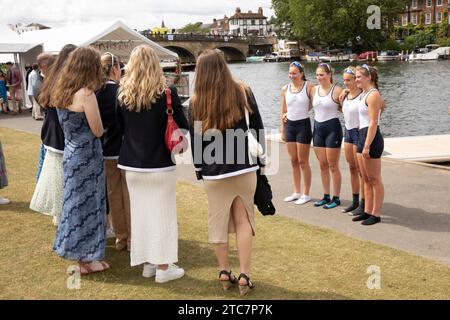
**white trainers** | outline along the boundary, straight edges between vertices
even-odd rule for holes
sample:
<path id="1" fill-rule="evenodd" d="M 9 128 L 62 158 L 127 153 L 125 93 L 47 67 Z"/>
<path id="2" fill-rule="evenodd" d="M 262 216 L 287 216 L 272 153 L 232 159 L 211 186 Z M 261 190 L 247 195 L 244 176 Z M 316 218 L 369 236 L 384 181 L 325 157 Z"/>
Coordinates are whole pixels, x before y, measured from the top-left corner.
<path id="1" fill-rule="evenodd" d="M 295 201 L 301 198 L 301 194 L 295 193 L 290 196 L 284 199 L 285 202 L 290 202 Z"/>
<path id="2" fill-rule="evenodd" d="M 144 264 L 142 276 L 145 278 L 150 278 L 155 276 L 156 274 L 156 265 L 151 264 L 147 263 L 145 264 Z"/>
<path id="3" fill-rule="evenodd" d="M 6 205 L 10 203 L 10 200 L 6 198 L 0 197 L 0 205 Z"/>
<path id="4" fill-rule="evenodd" d="M 116 238 L 115 232 L 114 231 L 112 227 L 111 227 L 107 229 L 106 234 L 106 238 L 108 239 L 112 238 Z"/>
<path id="5" fill-rule="evenodd" d="M 157 269 L 156 272 L 155 282 L 158 283 L 165 283 L 174 280 L 178 279 L 184 276 L 185 272 L 184 269 L 183 269 L 179 267 L 174 264 L 169 265 L 169 266 L 167 270 L 163 270 Z"/>
<path id="6" fill-rule="evenodd" d="M 302 195 L 302 196 L 299 200 L 295 202 L 295 204 L 300 205 L 306 204 L 307 203 L 311 201 L 313 199 L 310 196 L 306 195 Z"/>

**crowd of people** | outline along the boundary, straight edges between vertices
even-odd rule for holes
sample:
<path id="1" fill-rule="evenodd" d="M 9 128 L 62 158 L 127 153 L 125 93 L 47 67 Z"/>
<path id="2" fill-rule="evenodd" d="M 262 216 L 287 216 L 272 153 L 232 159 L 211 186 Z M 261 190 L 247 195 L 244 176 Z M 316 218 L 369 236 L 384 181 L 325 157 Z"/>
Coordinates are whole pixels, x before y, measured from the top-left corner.
<path id="1" fill-rule="evenodd" d="M 133 50 L 126 66 L 122 67 L 118 57 L 109 52 L 103 54 L 91 47 L 78 47 L 68 44 L 55 56 L 44 53 L 38 57 L 37 66 L 46 73 L 38 92 L 28 91 L 36 108 L 32 113 L 37 119 L 44 112 L 36 186 L 30 205 L 32 210 L 51 216 L 57 229 L 52 249 L 61 257 L 78 263 L 81 275 L 105 271 L 111 267 L 105 259 L 107 228 L 111 227 L 116 236 L 115 249 L 129 252 L 131 266 L 142 266 L 142 277 L 154 278 L 158 284 L 182 278 L 186 272 L 178 265 L 178 229 L 176 199 L 176 162 L 165 138 L 168 118 L 171 114 L 179 128 L 189 132 L 196 179 L 203 180 L 208 200 L 208 239 L 213 246 L 219 269 L 218 278 L 225 291 L 236 285 L 244 296 L 255 287 L 250 277 L 253 241 L 256 231 L 254 212 L 254 197 L 257 184 L 257 171 L 264 167 L 264 156 L 251 156 L 248 131 L 261 132 L 265 128 L 251 87 L 233 78 L 222 53 L 218 50 L 206 50 L 198 58 L 195 74 L 194 90 L 187 117 L 175 87 L 167 87 L 157 54 L 150 46 L 138 46 Z M 384 105 L 378 90 L 378 70 L 366 65 L 356 68 L 348 67 L 344 74 L 345 90 L 334 85 L 331 66 L 321 63 L 316 70 L 317 86 L 306 80 L 303 65 L 294 61 L 289 68 L 290 84 L 282 88 L 282 139 L 286 141 L 292 166 L 294 193 L 284 200 L 302 205 L 311 201 L 312 170 L 309 161 L 311 141 L 320 166 L 324 197 L 313 205 L 329 210 L 339 206 L 342 179 L 339 167 L 340 150 L 343 138 L 338 112 L 343 111 L 345 118 L 345 155 L 350 167 L 353 196 L 353 203 L 345 212 L 357 211 L 355 220 L 370 225 L 380 222 L 380 211 L 383 200 L 380 157 L 383 151 L 383 140 L 379 128 L 379 116 Z M 233 274 L 229 257 L 229 234 L 236 234 L 239 265 L 239 277 Z M 0 188 L 7 186 L 6 173 L 0 144 Z M 308 115 L 312 108 L 315 112 L 314 132 Z M 256 133 L 256 138 L 265 151 L 264 136 Z M 37 81 L 38 75 L 30 72 L 30 83 Z M 364 197 L 360 202 L 360 189 Z"/>

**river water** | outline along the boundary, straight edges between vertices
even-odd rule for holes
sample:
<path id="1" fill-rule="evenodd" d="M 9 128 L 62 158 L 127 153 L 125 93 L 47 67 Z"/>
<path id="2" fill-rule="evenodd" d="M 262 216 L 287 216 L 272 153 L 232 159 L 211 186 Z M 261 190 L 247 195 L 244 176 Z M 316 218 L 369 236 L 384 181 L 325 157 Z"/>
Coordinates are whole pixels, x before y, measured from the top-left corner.
<path id="1" fill-rule="evenodd" d="M 440 61 L 408 62 L 378 62 L 372 63 L 380 70 L 380 91 L 387 103 L 387 108 L 381 118 L 381 129 L 385 137 L 419 136 L 426 135 L 450 134 L 450 59 Z M 289 82 L 288 73 L 289 63 L 241 63 L 228 65 L 235 77 L 242 80 L 252 88 L 258 103 L 265 127 L 269 129 L 279 129 L 281 104 L 280 93 L 281 87 Z M 335 70 L 334 81 L 342 87 L 342 71 L 351 63 L 335 63 L 331 65 Z M 307 79 L 316 83 L 315 74 L 316 63 L 310 63 L 304 62 Z M 191 84 L 194 74 L 190 72 Z"/>

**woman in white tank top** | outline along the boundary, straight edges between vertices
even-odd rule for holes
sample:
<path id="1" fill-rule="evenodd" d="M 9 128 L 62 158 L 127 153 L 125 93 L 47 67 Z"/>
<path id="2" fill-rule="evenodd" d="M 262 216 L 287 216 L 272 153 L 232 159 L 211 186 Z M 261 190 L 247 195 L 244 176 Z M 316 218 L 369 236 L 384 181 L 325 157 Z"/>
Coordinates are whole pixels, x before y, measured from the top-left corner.
<path id="1" fill-rule="evenodd" d="M 358 162 L 365 184 L 365 192 L 366 200 L 364 213 L 353 220 L 356 221 L 363 221 L 363 225 L 373 225 L 381 222 L 380 212 L 384 199 L 384 188 L 381 173 L 381 158 L 384 148 L 384 141 L 379 128 L 380 115 L 384 105 L 384 103 L 378 90 L 378 70 L 367 65 L 363 65 L 362 67 L 358 67 L 356 73 L 356 82 L 358 87 L 363 90 L 362 98 L 359 107 L 360 129 L 360 137 L 358 147 Z"/>
<path id="2" fill-rule="evenodd" d="M 313 85 L 306 81 L 303 65 L 296 61 L 290 64 L 289 72 L 289 76 L 291 83 L 283 87 L 281 91 L 282 105 L 282 119 L 281 124 L 282 140 L 286 142 L 289 156 L 291 161 L 294 193 L 283 200 L 289 202 L 296 201 L 295 203 L 301 205 L 311 201 L 310 193 L 311 183 L 311 168 L 309 162 L 310 148 L 312 137 L 312 133 L 309 112 L 311 108 L 310 96 Z M 301 191 L 301 183 L 302 175 L 304 184 L 303 193 Z"/>
<path id="3" fill-rule="evenodd" d="M 314 150 L 320 165 L 323 189 L 324 193 L 324 198 L 314 204 L 317 207 L 322 207 L 325 209 L 333 209 L 340 205 L 340 195 L 342 179 L 339 163 L 342 140 L 342 128 L 338 118 L 338 114 L 340 106 L 339 101 L 339 97 L 342 91 L 340 87 L 333 85 L 332 70 L 330 66 L 325 63 L 320 63 L 316 71 L 316 75 L 319 85 L 313 88 L 313 106 L 315 114 L 314 137 Z M 333 198 L 331 198 L 331 178 L 333 182 Z"/>
<path id="4" fill-rule="evenodd" d="M 357 157 L 357 147 L 359 140 L 359 106 L 362 93 L 362 89 L 359 89 L 356 84 L 356 67 L 350 66 L 344 70 L 343 78 L 346 89 L 341 95 L 340 99 L 343 111 L 345 122 L 345 153 L 346 159 L 349 165 L 353 198 L 352 204 L 342 212 L 347 213 L 352 216 L 356 216 L 364 213 L 365 208 L 364 183 L 358 164 Z M 361 192 L 361 203 L 359 200 Z"/>

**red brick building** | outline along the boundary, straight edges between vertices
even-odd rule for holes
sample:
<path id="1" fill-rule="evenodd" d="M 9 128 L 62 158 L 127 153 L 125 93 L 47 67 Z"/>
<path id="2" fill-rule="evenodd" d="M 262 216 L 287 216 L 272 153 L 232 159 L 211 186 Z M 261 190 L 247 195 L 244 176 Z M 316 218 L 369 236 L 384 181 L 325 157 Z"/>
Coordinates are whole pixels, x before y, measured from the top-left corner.
<path id="1" fill-rule="evenodd" d="M 399 25 L 404 26 L 409 25 L 407 24 L 417 25 L 419 24 L 428 25 L 441 23 L 443 20 L 447 20 L 448 24 L 450 21 L 449 15 L 450 7 L 450 0 L 410 0 L 409 4 L 406 8 L 405 12 L 400 14 Z"/>
<path id="2" fill-rule="evenodd" d="M 411 25 L 428 25 L 439 24 L 443 21 L 446 21 L 449 26 L 448 29 L 448 36 L 450 36 L 450 0 L 410 0 L 408 5 L 406 7 L 404 12 L 399 15 L 398 25 L 404 27 Z M 410 30 L 404 30 L 397 36 L 400 38 L 404 38 L 409 35 Z"/>

